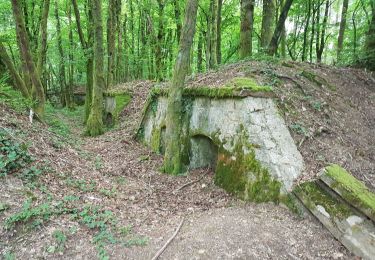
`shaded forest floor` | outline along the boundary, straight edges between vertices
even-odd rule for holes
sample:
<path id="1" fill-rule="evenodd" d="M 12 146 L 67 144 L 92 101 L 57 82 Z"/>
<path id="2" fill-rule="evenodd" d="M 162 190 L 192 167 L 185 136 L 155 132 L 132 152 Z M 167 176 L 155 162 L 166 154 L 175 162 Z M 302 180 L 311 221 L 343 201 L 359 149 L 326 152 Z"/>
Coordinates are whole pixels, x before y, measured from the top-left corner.
<path id="1" fill-rule="evenodd" d="M 122 114 L 119 126 L 96 138 L 82 137 L 81 109 L 73 113 L 62 110 L 53 114 L 54 124 L 47 126 L 37 123 L 30 125 L 26 116 L 0 104 L 0 125 L 14 142 L 26 143 L 35 161 L 31 163 L 37 170 L 9 174 L 1 178 L 0 189 L 0 252 L 4 258 L 14 256 L 19 259 L 92 259 L 109 257 L 113 259 L 150 259 L 174 232 L 181 220 L 186 219 L 177 237 L 162 255 L 162 259 L 226 259 L 231 258 L 262 259 L 266 258 L 289 259 L 345 259 L 352 256 L 315 220 L 309 217 L 301 219 L 281 205 L 244 203 L 232 197 L 213 184 L 213 173 L 208 169 L 191 172 L 188 176 L 171 177 L 158 172 L 162 159 L 137 142 L 133 138 L 151 82 L 137 82 L 125 87 L 134 88 L 132 101 Z M 305 158 L 308 170 L 315 173 L 323 164 L 335 158 L 360 176 L 365 172 L 363 179 L 369 183 L 374 183 L 373 161 L 374 151 L 374 133 L 366 129 L 374 129 L 374 85 L 368 77 L 364 80 L 363 72 L 352 70 L 359 75 L 352 94 L 346 93 L 338 83 L 335 91 L 312 85 L 317 83 L 300 84 L 305 79 L 297 77 L 290 66 L 278 66 L 264 63 L 258 64 L 244 64 L 230 66 L 223 70 L 198 76 L 193 82 L 206 85 L 222 85 L 219 81 L 236 76 L 254 76 L 260 83 L 275 85 L 275 91 L 280 98 L 279 107 L 285 111 L 287 123 L 293 131 L 293 135 Z M 338 78 L 344 77 L 342 82 L 354 80 L 352 76 L 335 69 Z M 326 72 L 329 68 L 306 65 L 309 70 Z M 356 128 L 358 138 L 353 140 L 347 133 Z M 303 102 L 299 99 L 304 96 L 312 96 Z M 337 148 L 331 145 L 342 139 Z M 332 79 L 331 75 L 326 78 L 332 84 Z M 323 120 L 328 114 L 330 121 Z M 361 150 L 358 156 L 354 149 Z M 283 81 L 273 83 L 271 79 Z M 355 162 L 345 161 L 348 157 Z M 197 181 L 187 186 L 183 185 Z"/>

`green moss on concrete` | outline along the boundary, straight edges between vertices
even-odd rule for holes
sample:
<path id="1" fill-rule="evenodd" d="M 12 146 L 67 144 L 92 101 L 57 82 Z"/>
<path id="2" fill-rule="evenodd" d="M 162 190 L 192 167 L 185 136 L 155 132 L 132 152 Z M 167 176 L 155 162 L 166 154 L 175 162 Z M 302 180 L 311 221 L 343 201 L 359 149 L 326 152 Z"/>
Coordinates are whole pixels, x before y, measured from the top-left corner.
<path id="1" fill-rule="evenodd" d="M 125 107 L 129 104 L 131 100 L 131 96 L 127 93 L 126 94 L 116 95 L 115 96 L 116 105 L 115 114 L 115 118 L 117 119 Z"/>
<path id="2" fill-rule="evenodd" d="M 257 202 L 266 202 L 270 201 L 279 202 L 281 183 L 270 175 L 268 169 L 264 168 L 256 158 L 254 149 L 251 145 L 247 145 L 247 138 L 241 138 L 232 152 L 228 152 L 222 146 L 219 150 L 215 178 L 215 183 L 223 188 L 230 193 L 236 195 L 245 200 Z M 243 151 L 247 149 L 247 153 Z"/>
<path id="3" fill-rule="evenodd" d="M 280 195 L 279 199 L 281 203 L 282 203 L 288 207 L 292 212 L 301 217 L 303 216 L 304 212 L 304 208 L 300 201 L 291 193 L 287 193 L 287 194 Z"/>
<path id="4" fill-rule="evenodd" d="M 360 181 L 355 178 L 348 172 L 344 169 L 338 165 L 333 164 L 327 167 L 325 171 L 327 175 L 334 181 L 332 189 L 338 188 L 343 198 L 353 205 L 365 211 L 364 213 L 369 214 L 372 219 L 375 219 L 375 194 L 369 191 L 367 187 Z"/>
<path id="5" fill-rule="evenodd" d="M 316 206 L 321 205 L 327 212 L 331 217 L 335 217 L 341 219 L 347 218 L 352 215 L 352 211 L 349 206 L 343 203 L 336 199 L 330 194 L 319 186 L 316 182 L 307 182 L 297 187 L 294 191 L 298 196 L 301 196 L 305 206 L 312 211 L 317 211 Z"/>
<path id="6" fill-rule="evenodd" d="M 160 154 L 160 150 L 161 134 L 161 128 L 157 127 L 154 127 L 152 130 L 151 136 L 151 140 L 150 144 L 152 151 L 158 154 Z"/>
<path id="7" fill-rule="evenodd" d="M 227 84 L 225 86 L 215 87 L 202 86 L 198 87 L 185 87 L 183 91 L 183 97 L 198 97 L 221 98 L 238 97 L 242 97 L 241 92 L 242 90 L 246 90 L 252 93 L 267 93 L 272 92 L 272 87 L 268 86 L 261 86 L 256 83 L 252 78 L 234 78 Z M 156 86 L 151 89 L 150 94 L 151 97 L 168 96 L 168 88 L 164 87 Z"/>

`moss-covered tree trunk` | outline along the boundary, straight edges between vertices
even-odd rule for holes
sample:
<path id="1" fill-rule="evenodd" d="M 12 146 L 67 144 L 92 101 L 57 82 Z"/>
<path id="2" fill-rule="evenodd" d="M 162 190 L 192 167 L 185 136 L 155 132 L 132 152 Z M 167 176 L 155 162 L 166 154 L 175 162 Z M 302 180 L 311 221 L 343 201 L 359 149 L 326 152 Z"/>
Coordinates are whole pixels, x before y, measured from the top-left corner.
<path id="1" fill-rule="evenodd" d="M 168 104 L 166 120 L 166 148 L 164 160 L 164 172 L 172 174 L 178 174 L 184 172 L 184 166 L 182 162 L 183 150 L 182 151 L 184 145 L 181 141 L 182 125 L 182 94 L 185 78 L 189 69 L 190 52 L 195 32 L 198 1 L 196 0 L 188 0 L 186 6 L 184 26 L 182 28 L 180 43 L 173 75 L 172 82 L 168 98 Z"/>
<path id="2" fill-rule="evenodd" d="M 32 90 L 31 92 L 34 103 L 33 108 L 39 119 L 43 120 L 44 115 L 45 99 L 45 95 L 43 86 L 39 76 L 31 53 L 29 41 L 26 30 L 23 14 L 21 10 L 21 5 L 20 1 L 12 0 L 12 7 L 14 19 L 16 23 L 16 30 L 19 48 L 22 59 L 25 63 L 28 75 L 32 84 Z"/>
<path id="3" fill-rule="evenodd" d="M 15 88 L 21 91 L 22 95 L 26 98 L 30 98 L 30 95 L 29 90 L 26 86 L 25 83 L 18 72 L 13 63 L 11 59 L 7 53 L 6 49 L 2 42 L 0 40 L 0 59 L 4 64 L 6 66 L 13 81 L 13 84 Z"/>
<path id="4" fill-rule="evenodd" d="M 92 102 L 89 116 L 87 121 L 86 130 L 86 134 L 90 136 L 95 136 L 99 135 L 103 133 L 103 122 L 102 118 L 103 108 L 103 91 L 105 87 L 104 70 L 103 62 L 104 58 L 103 47 L 103 36 L 102 13 L 102 0 L 92 0 L 93 28 L 94 26 L 94 80 L 92 98 Z"/>
<path id="5" fill-rule="evenodd" d="M 275 0 L 263 0 L 262 22 L 261 27 L 261 47 L 262 49 L 266 49 L 271 40 L 273 31 L 275 13 L 276 3 L 275 5 Z"/>
<path id="6" fill-rule="evenodd" d="M 254 11 L 254 0 L 241 0 L 241 17 L 240 38 L 240 46 L 239 55 L 241 59 L 243 59 L 252 55 L 252 35 L 253 31 Z"/>
<path id="7" fill-rule="evenodd" d="M 116 39 L 115 33 L 116 31 L 116 21 L 115 23 L 116 10 L 117 6 L 116 5 L 115 0 L 109 0 L 108 3 L 108 9 L 107 30 L 107 53 L 108 57 L 107 70 L 107 82 L 106 87 L 109 88 L 114 83 L 115 71 L 115 67 L 116 43 L 115 45 Z"/>

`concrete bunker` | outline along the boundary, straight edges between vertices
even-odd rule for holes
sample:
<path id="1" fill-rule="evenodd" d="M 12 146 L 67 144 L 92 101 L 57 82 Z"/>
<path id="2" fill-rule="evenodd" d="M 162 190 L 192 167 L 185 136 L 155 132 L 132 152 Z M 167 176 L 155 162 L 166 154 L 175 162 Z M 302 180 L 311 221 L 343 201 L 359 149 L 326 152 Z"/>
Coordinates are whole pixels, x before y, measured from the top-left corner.
<path id="1" fill-rule="evenodd" d="M 183 107 L 182 120 L 183 124 L 181 136 L 183 140 L 183 163 L 187 170 L 202 167 L 212 167 L 215 172 L 215 180 L 216 184 L 244 199 L 258 201 L 279 201 L 279 194 L 285 194 L 292 189 L 293 181 L 302 173 L 304 166 L 302 156 L 298 151 L 283 119 L 278 113 L 276 106 L 273 100 L 274 96 L 270 87 L 257 85 L 251 78 L 238 78 L 232 80 L 228 85 L 216 88 L 208 87 L 185 88 L 183 95 Z M 144 114 L 138 130 L 138 139 L 151 147 L 154 152 L 164 153 L 165 128 L 168 88 L 154 87 L 151 91 L 144 110 Z"/>

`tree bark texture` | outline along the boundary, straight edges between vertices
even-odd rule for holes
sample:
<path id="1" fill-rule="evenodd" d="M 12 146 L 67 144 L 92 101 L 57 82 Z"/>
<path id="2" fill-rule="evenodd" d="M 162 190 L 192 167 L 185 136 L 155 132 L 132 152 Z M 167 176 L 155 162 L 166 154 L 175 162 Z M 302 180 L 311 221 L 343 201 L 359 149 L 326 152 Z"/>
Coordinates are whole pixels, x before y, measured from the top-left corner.
<path id="1" fill-rule="evenodd" d="M 173 74 L 172 83 L 169 94 L 166 121 L 167 128 L 166 129 L 166 148 L 164 160 L 164 172 L 172 174 L 177 174 L 182 173 L 185 169 L 182 160 L 184 143 L 183 145 L 181 138 L 182 128 L 182 94 L 185 78 L 189 69 L 190 52 L 195 32 L 198 1 L 196 0 L 189 0 L 187 1 L 184 25 L 182 28 L 180 43 Z"/>

